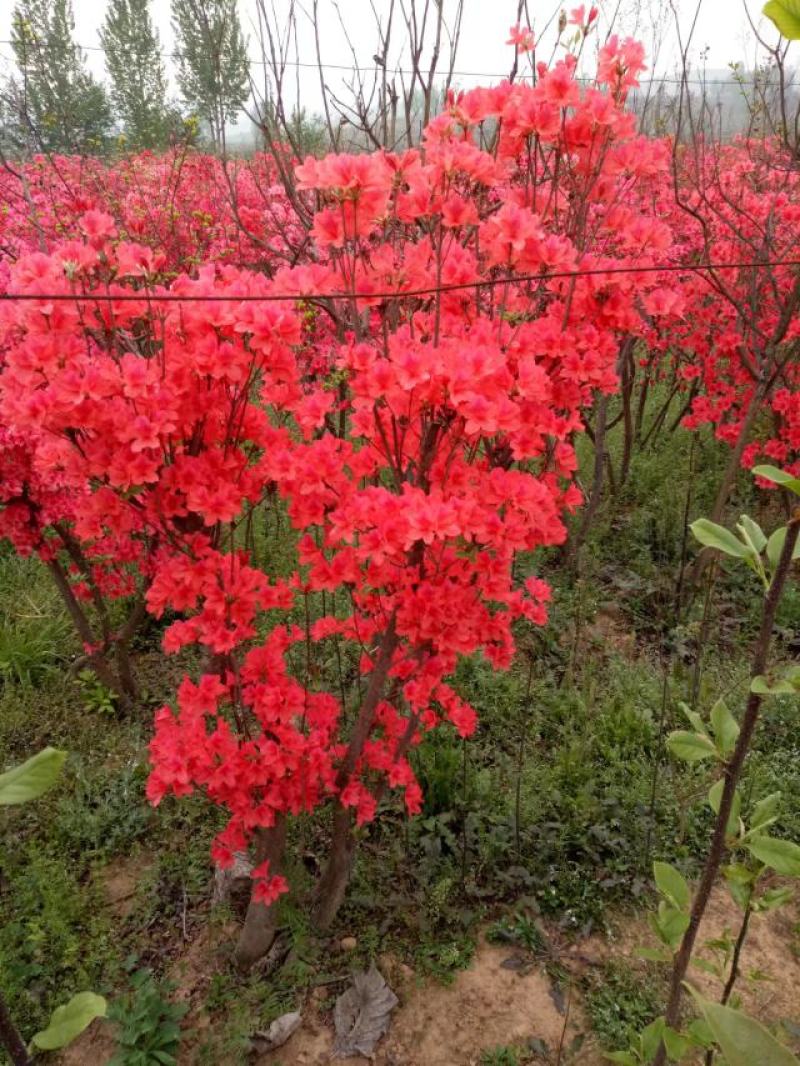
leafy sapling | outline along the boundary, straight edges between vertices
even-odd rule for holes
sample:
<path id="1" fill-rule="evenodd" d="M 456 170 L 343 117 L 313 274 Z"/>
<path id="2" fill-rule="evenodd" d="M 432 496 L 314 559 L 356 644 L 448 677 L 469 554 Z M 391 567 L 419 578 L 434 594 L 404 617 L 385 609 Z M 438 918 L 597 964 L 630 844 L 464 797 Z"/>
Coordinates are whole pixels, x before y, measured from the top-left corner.
<path id="1" fill-rule="evenodd" d="M 704 518 L 690 527 L 701 544 L 743 562 L 756 574 L 764 589 L 761 620 L 752 658 L 750 690 L 741 720 L 737 720 L 722 699 L 713 706 L 708 724 L 691 708 L 683 707 L 692 730 L 678 730 L 669 737 L 668 745 L 673 755 L 694 764 L 712 759 L 724 772 L 711 786 L 707 799 L 716 817 L 707 856 L 691 901 L 680 891 L 676 897 L 674 877 L 669 879 L 662 903 L 656 929 L 663 946 L 663 959 L 671 955 L 670 986 L 662 1036 L 652 1062 L 659 1066 L 675 1058 L 675 1048 L 668 1045 L 680 1021 L 682 1003 L 699 929 L 721 870 L 747 908 L 751 904 L 754 883 L 765 868 L 788 873 L 800 857 L 800 850 L 765 833 L 773 819 L 775 801 L 769 798 L 752 812 L 749 829 L 741 819 L 742 801 L 738 788 L 769 685 L 765 678 L 777 611 L 797 556 L 800 537 L 800 511 L 796 508 L 787 526 L 767 536 L 751 518 L 743 516 L 734 533 Z M 737 1013 L 733 1024 L 728 1005 L 713 1005 L 714 1011 L 701 1007 L 703 1025 L 686 1035 L 690 1042 L 707 1047 L 706 1062 L 712 1061 L 714 1044 L 722 1047 L 729 1065 L 741 1062 L 797 1062 L 766 1030 Z M 731 1059 L 714 1025 L 724 1029 L 732 1025 L 747 1028 L 751 1051 L 758 1048 L 758 1057 Z M 756 467 L 754 473 L 800 497 L 800 480 L 771 466 Z M 728 998 L 735 982 L 741 948 L 731 948 Z M 758 895 L 760 906 L 779 902 L 782 897 Z M 725 864 L 732 851 L 735 862 Z M 747 927 L 736 940 L 743 942 Z M 743 851 L 746 862 L 736 862 Z M 750 868 L 751 859 L 762 865 Z"/>

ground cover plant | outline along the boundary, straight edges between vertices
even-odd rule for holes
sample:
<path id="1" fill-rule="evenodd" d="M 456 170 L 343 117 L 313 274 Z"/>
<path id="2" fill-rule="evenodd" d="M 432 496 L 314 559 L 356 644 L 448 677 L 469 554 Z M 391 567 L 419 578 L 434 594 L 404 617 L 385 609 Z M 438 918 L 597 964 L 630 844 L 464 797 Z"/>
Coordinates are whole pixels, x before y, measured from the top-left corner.
<path id="1" fill-rule="evenodd" d="M 721 145 L 680 112 L 670 136 L 643 133 L 629 101 L 647 66 L 642 44 L 617 34 L 598 41 L 591 78 L 580 75 L 599 12 L 582 6 L 564 17 L 562 51 L 545 64 L 523 20 L 510 34 L 515 76 L 490 87 L 448 93 L 406 150 L 299 154 L 290 139 L 236 165 L 188 144 L 110 161 L 44 152 L 4 165 L 0 276 L 0 729 L 4 771 L 55 745 L 68 752 L 60 784 L 2 817 L 8 847 L 0 873 L 0 1034 L 15 1066 L 72 1036 L 101 1042 L 81 1053 L 119 1063 L 240 1062 L 294 1039 L 296 1010 L 335 1019 L 338 1045 L 371 1054 L 398 1002 L 373 964 L 455 984 L 488 944 L 511 953 L 500 965 L 523 976 L 544 973 L 562 1033 L 477 1046 L 485 1062 L 581 1062 L 602 1051 L 618 1062 L 794 1062 L 800 1016 L 754 1016 L 744 961 L 753 927 L 767 914 L 785 917 L 787 957 L 799 950 L 791 881 L 800 875 L 796 708 L 798 600 L 794 569 L 800 525 L 798 167 L 786 137 L 766 128 Z M 581 955 L 582 947 L 621 924 L 637 929 L 639 962 Z M 350 970 L 384 1004 L 369 1042 L 346 998 Z M 702 938 L 720 886 L 729 887 L 737 927 Z M 98 1008 L 53 1038 L 53 1009 Z"/>

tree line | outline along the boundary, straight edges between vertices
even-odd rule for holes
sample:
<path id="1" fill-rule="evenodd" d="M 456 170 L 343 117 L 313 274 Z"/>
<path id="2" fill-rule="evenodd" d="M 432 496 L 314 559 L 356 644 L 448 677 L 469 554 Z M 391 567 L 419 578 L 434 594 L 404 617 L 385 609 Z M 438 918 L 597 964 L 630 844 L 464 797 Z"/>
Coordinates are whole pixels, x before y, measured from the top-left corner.
<path id="1" fill-rule="evenodd" d="M 194 135 L 202 125 L 218 150 L 225 147 L 225 124 L 233 123 L 250 94 L 250 65 L 236 0 L 171 0 L 179 100 L 171 97 L 159 34 L 151 19 L 150 0 L 110 0 L 99 35 L 108 74 L 107 86 L 87 69 L 85 51 L 75 42 L 73 0 L 19 0 L 12 15 L 11 43 L 17 67 L 0 85 L 0 149 L 15 155 L 33 152 L 102 154 L 116 143 L 130 149 L 161 149 Z"/>

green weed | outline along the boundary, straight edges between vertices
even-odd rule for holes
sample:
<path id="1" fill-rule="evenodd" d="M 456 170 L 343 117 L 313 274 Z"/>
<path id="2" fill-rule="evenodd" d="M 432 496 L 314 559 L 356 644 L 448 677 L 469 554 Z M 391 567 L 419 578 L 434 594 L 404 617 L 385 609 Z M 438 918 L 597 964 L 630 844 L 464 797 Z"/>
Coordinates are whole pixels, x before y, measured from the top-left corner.
<path id="1" fill-rule="evenodd" d="M 156 982 L 151 971 L 145 969 L 134 973 L 130 981 L 130 991 L 113 1001 L 108 1012 L 108 1019 L 116 1025 L 118 1049 L 108 1066 L 174 1066 L 181 1036 L 180 1022 L 188 1010 L 188 1005 L 172 1003 L 168 997 L 173 988 L 169 984 Z"/>
<path id="2" fill-rule="evenodd" d="M 636 1035 L 657 1016 L 661 1007 L 660 990 L 652 974 L 647 976 L 628 965 L 616 962 L 609 962 L 589 981 L 585 996 L 585 1007 L 594 1030 L 603 1048 L 610 1051 L 627 1049 Z"/>

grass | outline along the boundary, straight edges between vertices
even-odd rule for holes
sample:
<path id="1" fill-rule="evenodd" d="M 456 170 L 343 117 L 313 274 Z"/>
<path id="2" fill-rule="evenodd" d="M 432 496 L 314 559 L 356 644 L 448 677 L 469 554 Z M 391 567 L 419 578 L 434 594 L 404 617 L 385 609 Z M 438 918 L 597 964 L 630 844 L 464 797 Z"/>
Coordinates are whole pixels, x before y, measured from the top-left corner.
<path id="1" fill-rule="evenodd" d="M 503 1046 L 485 1052 L 481 1055 L 480 1066 L 523 1066 L 523 1063 L 530 1062 L 530 1056 L 510 1046 Z"/>
<path id="2" fill-rule="evenodd" d="M 286 905 L 281 913 L 291 961 L 268 980 L 236 975 L 224 950 L 239 914 L 213 907 L 209 845 L 222 816 L 199 797 L 165 801 L 155 813 L 144 798 L 152 710 L 169 697 L 187 660 L 166 663 L 154 650 L 161 628 L 154 624 L 137 640 L 136 655 L 147 696 L 128 713 L 92 697 L 68 669 L 77 649 L 45 571 L 34 561 L 0 557 L 0 746 L 4 767 L 51 743 L 70 752 L 60 787 L 27 808 L 0 814 L 6 849 L 0 889 L 0 982 L 21 1030 L 30 1037 L 57 1004 L 84 987 L 118 996 L 127 991 L 130 957 L 151 970 L 160 989 L 176 963 L 207 935 L 224 946 L 206 955 L 200 1009 L 213 1023 L 194 1039 L 199 1063 L 242 1061 L 250 1034 L 299 1004 L 316 982 L 325 981 L 327 1009 L 350 968 L 388 954 L 444 982 L 470 964 L 479 930 L 538 955 L 544 923 L 569 938 L 605 926 L 609 914 L 648 898 L 652 858 L 666 859 L 692 875 L 708 841 L 709 819 L 698 802 L 705 771 L 660 764 L 661 736 L 681 720 L 677 705 L 691 690 L 701 605 L 695 604 L 676 628 L 672 596 L 681 549 L 685 480 L 673 474 L 688 467 L 691 438 L 678 432 L 636 457 L 628 484 L 605 503 L 582 553 L 578 580 L 562 569 L 552 551 L 522 561 L 522 570 L 547 574 L 555 587 L 551 626 L 534 634 L 519 632 L 523 654 L 510 672 L 496 675 L 480 657 L 460 664 L 455 684 L 480 712 L 479 733 L 466 745 L 448 727 L 426 737 L 412 755 L 425 795 L 423 814 L 409 822 L 391 799 L 380 819 L 363 831 L 351 888 L 333 937 L 356 936 L 355 953 L 336 952 L 310 932 L 302 908 Z M 741 702 L 753 616 L 751 588 L 738 578 L 721 580 L 699 687 L 702 710 L 729 688 L 732 708 Z M 785 798 L 778 833 L 800 839 L 800 765 L 794 704 L 778 698 L 769 704 L 748 768 L 747 786 L 755 798 L 780 788 Z M 586 1007 L 596 1033 L 606 1048 L 620 1048 L 658 1009 L 656 985 L 612 964 L 585 987 Z M 325 843 L 325 819 L 299 819 L 292 829 L 288 876 L 301 891 L 312 883 Z M 708 441 L 696 445 L 691 517 L 707 512 L 724 452 Z M 272 512 L 256 531 L 257 551 L 285 573 L 292 548 L 284 518 Z M 138 884 L 124 918 L 110 909 L 104 887 L 123 862 L 139 866 Z M 792 594 L 781 612 L 782 633 L 789 643 L 800 624 L 800 596 Z M 488 1066 L 529 1062 L 526 1051 L 509 1046 L 485 1053 Z M 332 674 L 339 667 L 332 652 L 318 667 Z M 735 507 L 751 504 L 745 482 Z"/>
<path id="3" fill-rule="evenodd" d="M 4 864 L 4 877 L 14 892 L 4 891 L 3 920 L 0 924 L 0 971 L 3 975 L 3 987 L 12 1015 L 22 1032 L 30 1034 L 42 1027 L 53 1008 L 79 990 L 107 988 L 113 985 L 117 969 L 110 916 L 103 904 L 99 887 L 82 869 L 63 857 L 43 851 L 37 843 L 31 842 L 11 855 L 11 861 Z"/>
<path id="4" fill-rule="evenodd" d="M 28 688 L 36 688 L 55 673 L 56 669 L 67 660 L 76 643 L 67 616 L 54 601 L 49 576 L 38 560 L 6 555 L 0 559 L 0 679 L 3 683 Z"/>
<path id="5" fill-rule="evenodd" d="M 591 976 L 586 983 L 584 1002 L 588 1017 L 602 1047 L 610 1051 L 627 1049 L 641 1030 L 655 1019 L 662 1007 L 662 975 L 655 971 L 612 961 L 602 967 L 600 972 Z"/>

